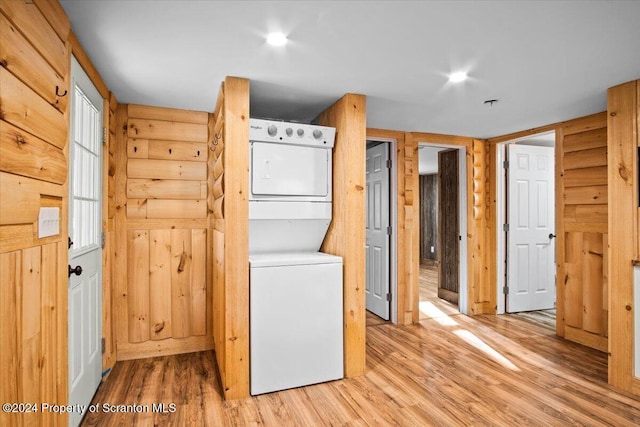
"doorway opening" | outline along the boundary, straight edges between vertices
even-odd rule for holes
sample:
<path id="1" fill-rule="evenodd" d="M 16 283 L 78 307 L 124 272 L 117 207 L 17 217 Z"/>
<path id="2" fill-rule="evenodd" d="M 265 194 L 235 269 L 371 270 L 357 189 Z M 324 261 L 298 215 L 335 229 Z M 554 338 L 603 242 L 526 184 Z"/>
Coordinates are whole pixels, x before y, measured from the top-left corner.
<path id="1" fill-rule="evenodd" d="M 467 290 L 466 269 L 466 240 L 461 237 L 466 235 L 467 224 L 466 209 L 466 151 L 464 147 L 424 143 L 419 143 L 419 152 L 420 253 L 419 290 L 419 319 L 436 318 L 466 311 L 466 294 Z"/>
<path id="2" fill-rule="evenodd" d="M 365 220 L 366 236 L 366 298 L 367 324 L 371 325 L 388 321 L 397 323 L 397 302 L 394 296 L 397 295 L 397 244 L 396 234 L 397 226 L 397 204 L 396 139 L 381 139 L 367 140 L 366 147 L 366 216 Z"/>
<path id="3" fill-rule="evenodd" d="M 497 314 L 515 313 L 543 326 L 555 329 L 556 283 L 555 242 L 555 130 L 501 143 L 496 150 L 498 170 L 497 177 L 497 277 Z"/>

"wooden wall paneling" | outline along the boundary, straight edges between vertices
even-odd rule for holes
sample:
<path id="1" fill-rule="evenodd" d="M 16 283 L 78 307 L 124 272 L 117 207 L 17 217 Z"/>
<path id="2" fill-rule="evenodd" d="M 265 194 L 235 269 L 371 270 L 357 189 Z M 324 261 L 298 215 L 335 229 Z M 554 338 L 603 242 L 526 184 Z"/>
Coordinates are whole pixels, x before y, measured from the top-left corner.
<path id="1" fill-rule="evenodd" d="M 206 322 L 206 333 L 212 337 L 214 334 L 214 315 L 213 310 L 214 304 L 213 297 L 214 257 L 213 248 L 214 244 L 213 235 L 213 186 L 212 165 L 215 160 L 213 153 L 213 131 L 215 126 L 213 114 L 208 114 L 207 119 L 208 138 L 207 147 L 207 178 L 205 190 L 206 190 L 207 210 L 206 237 L 206 310 L 205 316 Z"/>
<path id="2" fill-rule="evenodd" d="M 142 119 L 130 118 L 128 125 L 128 136 L 134 138 L 142 138 L 178 141 L 189 141 L 206 143 L 207 128 L 206 123 L 202 124 L 187 123 L 176 121 L 166 121 Z"/>
<path id="3" fill-rule="evenodd" d="M 190 321 L 191 329 L 191 334 L 195 336 L 201 335 L 205 335 L 207 331 L 207 276 L 206 259 L 207 229 L 191 229 L 192 256 L 191 277 L 191 287 L 190 291 L 191 301 L 191 317 Z"/>
<path id="4" fill-rule="evenodd" d="M 48 103 L 34 91 L 26 86 L 4 68 L 0 68 L 0 112 L 4 120 L 62 149 L 66 146 L 68 126 L 65 116 L 59 111 Z M 7 2 L 11 3 L 22 3 L 20 2 Z"/>
<path id="5" fill-rule="evenodd" d="M 206 125 L 208 122 L 208 113 L 204 112 L 159 107 L 140 105 L 130 104 L 128 107 L 128 117 L 133 118 L 155 120 L 171 122 L 178 122 L 185 123 L 202 124 Z"/>
<path id="6" fill-rule="evenodd" d="M 112 270 L 113 250 L 111 231 L 109 224 L 109 212 L 110 200 L 115 194 L 115 188 L 110 188 L 109 177 L 110 179 L 109 157 L 111 145 L 115 144 L 115 137 L 111 135 L 111 131 L 107 131 L 103 142 L 102 163 L 102 211 L 101 215 L 102 221 L 102 230 L 104 241 L 102 252 L 102 337 L 104 340 L 104 350 L 102 354 L 102 369 L 103 373 L 108 372 L 115 364 L 116 359 L 113 335 L 113 324 L 111 298 L 112 292 Z M 112 114 L 110 108 L 111 101 L 108 97 L 103 100 L 103 123 L 104 129 L 112 129 L 112 125 L 111 120 L 115 120 L 115 115 Z"/>
<path id="7" fill-rule="evenodd" d="M 136 327 L 130 324 L 138 319 L 132 309 L 139 304 L 138 284 L 133 282 L 132 275 L 147 278 L 142 287 L 146 293 L 149 319 L 146 325 L 147 335 L 135 340 L 118 341 L 118 360 L 209 349 L 213 347 L 212 328 L 207 328 L 207 310 L 211 311 L 211 285 L 207 279 L 208 264 L 206 243 L 208 222 L 207 196 L 208 190 L 207 162 L 209 151 L 206 144 L 207 136 L 206 113 L 133 105 L 119 107 L 117 130 L 122 130 L 117 142 L 124 144 L 115 150 L 116 184 L 116 219 L 116 228 L 122 226 L 130 233 L 147 233 L 148 246 L 140 251 L 147 254 L 148 264 L 132 265 L 138 257 L 131 246 L 122 262 L 132 272 L 117 311 L 129 315 L 118 317 L 129 330 Z M 151 123 L 144 135 L 135 136 L 136 124 Z M 194 130 L 199 130 L 202 134 L 195 135 Z"/>
<path id="8" fill-rule="evenodd" d="M 225 169 L 224 206 L 223 217 L 233 219 L 224 223 L 224 300 L 224 357 L 223 379 L 224 395 L 228 399 L 249 397 L 249 321 L 248 317 L 249 297 L 248 232 L 248 177 L 249 147 L 247 142 L 249 138 L 249 80 L 227 76 L 224 83 L 224 116 L 223 137 L 225 148 L 223 152 Z"/>
<path id="9" fill-rule="evenodd" d="M 9 123 L 0 120 L 0 170 L 62 185 L 66 181 L 67 169 L 67 161 L 61 149 L 17 128 Z"/>
<path id="10" fill-rule="evenodd" d="M 149 150 L 148 152 L 149 144 L 149 140 L 140 138 L 128 138 L 127 143 L 127 155 L 128 159 L 136 158 L 147 159 L 149 158 Z"/>
<path id="11" fill-rule="evenodd" d="M 213 206 L 216 200 L 224 196 L 224 186 L 219 178 L 220 184 L 217 196 L 214 192 L 213 187 L 209 185 L 208 209 L 210 213 L 211 241 L 211 252 L 213 256 L 212 269 L 213 302 L 212 311 L 212 321 L 216 362 L 223 387 L 226 381 L 225 321 L 226 315 L 224 292 L 225 286 L 224 263 L 224 231 L 222 210 L 216 218 Z M 209 183 L 216 179 L 214 165 L 219 162 L 222 167 L 223 126 L 224 116 L 224 81 L 220 87 L 215 109 L 210 118 L 208 135 L 211 144 L 208 164 L 210 172 L 209 177 Z M 220 175 L 224 172 L 220 170 Z"/>
<path id="12" fill-rule="evenodd" d="M 66 40 L 61 40 L 35 4 L 22 1 L 3 1 L 0 5 L 0 9 L 26 37 L 36 49 L 39 53 L 61 76 L 65 76 L 69 70 L 68 55 L 68 51 L 64 44 Z"/>
<path id="13" fill-rule="evenodd" d="M 638 164 L 637 160 L 638 144 L 638 80 L 608 89 L 608 101 L 607 116 L 609 168 L 608 172 L 610 216 L 608 220 L 609 234 L 608 270 L 609 300 L 609 358 L 608 371 L 609 383 L 619 388 L 632 392 L 638 392 L 637 381 L 633 379 L 634 315 L 633 296 L 634 282 L 632 260 L 638 257 Z"/>
<path id="14" fill-rule="evenodd" d="M 191 231 L 184 229 L 175 229 L 171 231 L 171 266 L 172 302 L 171 306 L 172 326 L 172 338 L 183 338 L 191 335 L 191 295 L 192 255 Z"/>
<path id="15" fill-rule="evenodd" d="M 140 218 L 147 218 L 147 199 L 127 199 L 126 213 L 127 219 Z"/>
<path id="16" fill-rule="evenodd" d="M 364 374 L 365 368 L 366 331 L 365 312 L 365 244 L 365 166 L 364 161 L 366 149 L 366 99 L 363 95 L 347 94 L 318 116 L 318 122 L 322 125 L 336 127 L 336 138 L 333 154 L 333 188 L 332 221 L 322 246 L 322 251 L 343 257 L 344 271 L 343 281 L 344 291 L 344 329 L 345 377 L 354 377 Z M 416 261 L 419 241 L 415 243 Z M 418 190 L 414 185 L 409 190 Z M 414 175 L 417 181 L 417 169 Z M 405 190 L 405 197 L 409 196 Z"/>
<path id="17" fill-rule="evenodd" d="M 556 228 L 557 259 L 559 267 L 557 277 L 557 319 L 556 332 L 567 339 L 600 349 L 607 349 L 606 330 L 607 321 L 603 318 L 602 295 L 605 285 L 603 235 L 607 233 L 608 210 L 607 199 L 609 191 L 606 178 L 607 150 L 605 146 L 606 134 L 606 116 L 601 113 L 562 123 L 557 133 L 556 188 L 557 211 Z"/>
<path id="18" fill-rule="evenodd" d="M 57 290 L 55 286 L 46 286 L 46 282 L 52 278 L 58 277 L 58 250 L 59 243 L 51 243 L 42 246 L 41 259 L 41 275 L 42 279 L 41 294 L 41 352 L 42 356 L 39 362 L 41 366 L 40 393 L 41 402 L 56 402 L 56 372 L 59 362 L 56 357 L 58 329 L 58 321 Z M 46 412 L 42 414 L 44 423 L 52 426 L 57 415 Z M 63 363 L 67 363 L 66 359 Z"/>
<path id="19" fill-rule="evenodd" d="M 602 317 L 602 303 L 603 281 L 604 276 L 603 271 L 603 235 L 600 233 L 584 233 L 583 259 L 582 263 L 583 269 L 583 278 L 584 282 L 583 289 L 583 329 L 588 332 L 595 333 L 600 335 L 604 334 L 604 323 Z"/>
<path id="20" fill-rule="evenodd" d="M 2 209 L 0 212 L 0 225 L 17 224 L 33 224 L 37 219 L 40 206 L 40 194 L 32 183 L 34 181 L 24 178 L 21 179 L 16 175 L 0 172 L 0 200 L 2 203 Z"/>
<path id="21" fill-rule="evenodd" d="M 14 251 L 0 254 L 0 301 L 0 306 L 4 308 L 0 312 L 0 345 L 2 349 L 0 353 L 0 372 L 3 379 L 0 383 L 0 396 L 4 402 L 19 402 L 21 397 L 18 392 L 20 365 L 20 355 L 18 341 L 19 337 L 18 320 L 18 315 L 20 311 L 17 306 L 18 287 L 22 281 L 22 251 Z M 19 414 L 10 414 L 3 411 L 0 415 L 0 424 L 10 426 L 17 425 Z"/>
<path id="22" fill-rule="evenodd" d="M 146 218 L 155 219 L 163 218 L 168 219 L 191 218 L 207 218 L 207 208 L 206 200 L 182 200 L 160 199 L 147 199 L 146 204 Z"/>
<path id="23" fill-rule="evenodd" d="M 65 91 L 66 85 L 64 76 L 55 71 L 40 54 L 19 31 L 16 27 L 0 13 L 0 60 L 3 66 L 51 104 L 61 111 L 66 112 L 69 96 L 59 97 L 56 93 L 56 87 L 60 87 L 60 93 Z"/>
<path id="24" fill-rule="evenodd" d="M 159 160 L 135 159 L 129 159 L 127 163 L 127 177 L 132 178 L 172 179 L 191 180 L 197 180 L 202 181 L 207 179 L 206 175 L 207 173 L 206 163 L 185 161 Z"/>
<path id="25" fill-rule="evenodd" d="M 70 21 L 60 3 L 56 0 L 34 0 L 34 2 L 45 18 L 64 43 L 68 38 L 71 26 Z"/>
<path id="26" fill-rule="evenodd" d="M 565 204 L 565 190 L 563 182 L 563 157 L 567 140 L 565 139 L 562 127 L 558 127 L 555 132 L 555 145 L 554 149 L 555 161 L 555 198 L 556 210 L 555 214 L 556 240 L 556 254 L 555 258 L 556 266 L 556 334 L 561 337 L 565 337 L 565 306 L 564 302 L 566 297 L 566 281 L 569 277 L 566 271 L 566 250 L 567 236 L 565 233 L 565 220 L 563 217 L 563 208 Z"/>
<path id="27" fill-rule="evenodd" d="M 607 127 L 601 127 L 590 130 L 588 130 L 578 133 L 568 134 L 563 139 L 563 151 L 567 153 L 604 147 L 606 148 L 607 132 Z"/>
<path id="28" fill-rule="evenodd" d="M 571 232 L 565 234 L 565 248 L 566 252 L 565 259 L 565 269 L 566 275 L 564 279 L 564 290 L 565 300 L 557 302 L 563 304 L 564 310 L 564 324 L 576 328 L 582 328 L 583 316 L 583 306 L 582 302 L 583 288 L 583 279 L 584 269 L 582 265 L 583 259 L 583 232 Z"/>
<path id="29" fill-rule="evenodd" d="M 159 179 L 137 179 L 133 178 L 127 180 L 127 198 L 177 199 L 198 200 L 206 198 L 206 181 L 169 180 Z"/>
<path id="30" fill-rule="evenodd" d="M 115 206 L 114 229 L 114 246 L 113 303 L 113 316 L 117 350 L 116 355 L 117 360 L 121 360 L 121 346 L 129 342 L 128 335 L 129 328 L 128 323 L 128 305 L 127 301 L 128 285 L 127 280 L 128 276 L 127 245 L 127 217 L 128 203 L 126 193 L 127 177 L 125 172 L 127 167 L 127 105 L 119 104 L 116 109 L 116 134 L 114 159 L 115 157 Z"/>
<path id="31" fill-rule="evenodd" d="M 167 229 L 160 230 L 154 229 L 149 231 L 150 255 L 149 295 L 150 315 L 150 338 L 153 340 L 161 340 L 172 336 L 172 301 L 171 246 L 171 231 Z"/>
<path id="32" fill-rule="evenodd" d="M 150 339 L 150 303 L 149 299 L 150 291 L 149 287 L 150 285 L 150 269 L 149 232 L 146 230 L 129 230 L 127 240 L 127 255 L 128 259 L 127 270 L 127 279 L 128 295 L 127 299 L 128 307 L 128 342 L 133 343 L 146 341 Z"/>
<path id="33" fill-rule="evenodd" d="M 174 141 L 152 140 L 152 142 L 148 147 L 148 156 L 150 159 L 169 160 L 184 160 L 200 162 L 207 162 L 207 144 L 203 143 L 184 141 Z"/>
<path id="34" fill-rule="evenodd" d="M 564 179 L 564 187 L 585 186 L 601 186 L 607 184 L 607 166 L 600 166 L 602 167 L 585 168 L 569 170 L 565 168 Z"/>
<path id="35" fill-rule="evenodd" d="M 605 167 L 607 166 L 607 151 L 606 147 L 600 147 L 598 148 L 589 149 L 579 150 L 581 151 L 566 152 L 564 156 L 564 165 L 567 170 L 571 169 L 588 168 L 600 166 Z"/>
<path id="36" fill-rule="evenodd" d="M 419 181 L 418 166 L 419 161 L 418 154 L 418 141 L 412 138 L 408 138 L 405 143 L 405 166 L 404 170 L 405 176 L 405 227 L 409 244 L 407 254 L 408 269 L 407 282 L 410 286 L 410 292 L 405 295 L 406 303 L 406 307 L 410 307 L 411 317 L 411 322 L 416 324 L 419 320 L 419 202 L 418 191 Z M 406 319 L 407 323 L 410 319 Z"/>
<path id="37" fill-rule="evenodd" d="M 18 331 L 21 337 L 19 344 L 21 348 L 20 355 L 21 379 L 18 385 L 21 402 L 39 402 L 40 398 L 41 378 L 40 378 L 42 366 L 40 360 L 42 356 L 41 340 L 41 247 L 38 246 L 23 250 L 22 265 L 22 283 L 18 287 L 18 298 L 20 310 Z M 31 422 L 38 424 L 41 417 L 39 413 L 28 417 L 27 425 Z M 24 420 L 27 421 L 27 415 Z"/>

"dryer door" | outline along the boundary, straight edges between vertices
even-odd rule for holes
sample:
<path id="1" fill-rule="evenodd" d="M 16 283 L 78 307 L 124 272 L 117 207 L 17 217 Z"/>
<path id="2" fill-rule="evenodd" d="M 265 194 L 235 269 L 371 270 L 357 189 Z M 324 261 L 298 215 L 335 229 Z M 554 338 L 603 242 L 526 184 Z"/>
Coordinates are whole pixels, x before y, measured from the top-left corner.
<path id="1" fill-rule="evenodd" d="M 329 149 L 272 143 L 253 142 L 251 157 L 251 190 L 253 196 L 309 196 L 324 197 L 329 194 L 329 156 L 331 152 Z"/>

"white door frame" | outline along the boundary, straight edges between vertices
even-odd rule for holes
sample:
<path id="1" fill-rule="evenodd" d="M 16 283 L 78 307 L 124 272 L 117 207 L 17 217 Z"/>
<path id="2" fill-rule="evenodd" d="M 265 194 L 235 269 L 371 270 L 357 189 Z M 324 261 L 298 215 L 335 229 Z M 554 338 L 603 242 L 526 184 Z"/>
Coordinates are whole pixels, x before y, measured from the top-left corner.
<path id="1" fill-rule="evenodd" d="M 496 244 L 496 265 L 497 278 L 496 282 L 497 308 L 496 314 L 505 314 L 506 301 L 506 297 L 503 290 L 506 285 L 506 235 L 502 225 L 506 223 L 506 177 L 504 171 L 503 163 L 506 159 L 506 151 L 507 145 L 525 141 L 537 137 L 545 135 L 555 134 L 555 130 L 543 132 L 499 143 L 496 146 Z M 556 165 L 556 160 L 554 155 L 554 172 Z M 557 206 L 553 205 L 557 215 Z M 554 195 L 554 201 L 556 200 Z"/>
<path id="2" fill-rule="evenodd" d="M 398 320 L 397 295 L 398 295 L 397 286 L 398 269 L 397 260 L 397 214 L 398 216 L 397 207 L 397 140 L 392 138 L 371 137 L 367 137 L 366 142 L 380 142 L 388 144 L 389 154 L 389 159 L 391 160 L 390 177 L 389 183 L 390 187 L 389 201 L 390 207 L 390 224 L 392 231 L 390 238 L 389 270 L 391 299 L 390 310 L 390 319 L 392 323 L 397 324 Z"/>
<path id="3" fill-rule="evenodd" d="M 467 197 L 467 188 L 468 184 L 466 146 L 422 142 L 418 141 L 418 146 L 436 147 L 450 149 L 456 149 L 458 153 L 459 209 L 459 235 L 463 237 L 460 241 L 459 250 L 459 291 L 458 310 L 463 314 L 468 314 L 468 257 L 468 244 L 466 236 L 468 235 L 468 227 L 467 208 L 468 204 Z"/>

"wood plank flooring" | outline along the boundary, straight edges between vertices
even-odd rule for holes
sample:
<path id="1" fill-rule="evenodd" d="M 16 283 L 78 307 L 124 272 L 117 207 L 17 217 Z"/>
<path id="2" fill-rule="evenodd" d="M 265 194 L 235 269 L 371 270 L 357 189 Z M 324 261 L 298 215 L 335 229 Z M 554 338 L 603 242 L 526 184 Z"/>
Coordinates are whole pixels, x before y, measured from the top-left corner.
<path id="1" fill-rule="evenodd" d="M 477 316 L 472 318 L 459 314 L 453 305 L 437 305 L 438 301 L 423 300 L 433 306 L 423 305 L 425 312 L 419 324 L 404 327 L 368 318 L 367 337 L 367 368 L 364 376 L 232 401 L 223 401 L 212 352 L 206 352 L 119 362 L 94 398 L 93 404 L 130 405 L 149 405 L 149 412 L 133 413 L 91 413 L 84 419 L 83 426 L 135 425 L 140 426 L 234 426 L 257 425 L 274 426 L 377 425 L 428 426 L 559 426 L 572 425 L 595 426 L 640 426 L 640 398 L 617 390 L 607 385 L 607 354 L 557 338 L 551 330 L 514 316 Z M 175 413 L 152 413 L 151 403 L 176 404 Z"/>

